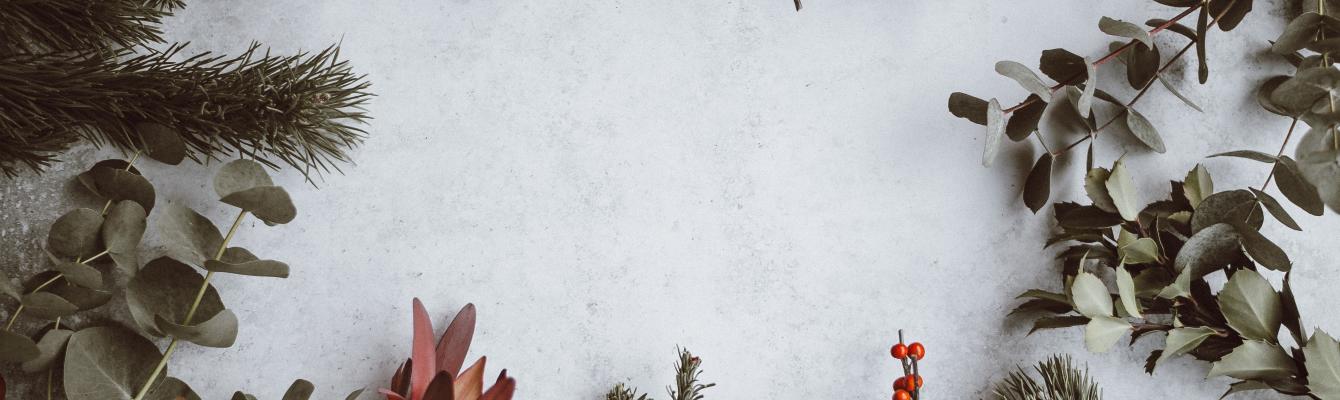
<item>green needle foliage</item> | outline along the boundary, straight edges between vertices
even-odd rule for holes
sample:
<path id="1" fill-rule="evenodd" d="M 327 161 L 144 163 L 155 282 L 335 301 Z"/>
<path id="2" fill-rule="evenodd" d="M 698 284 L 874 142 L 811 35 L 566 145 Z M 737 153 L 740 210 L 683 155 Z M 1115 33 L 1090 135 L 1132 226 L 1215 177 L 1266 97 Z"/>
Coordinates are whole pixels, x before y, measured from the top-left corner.
<path id="1" fill-rule="evenodd" d="M 693 355 L 686 349 L 678 349 L 679 357 L 675 364 L 676 372 L 676 385 L 667 388 L 670 398 L 674 400 L 700 400 L 705 397 L 701 394 L 705 389 L 713 387 L 714 383 L 704 384 L 700 382 L 701 367 L 701 359 Z M 646 394 L 638 394 L 636 388 L 630 388 L 619 382 L 606 395 L 606 400 L 650 400 Z"/>
<path id="2" fill-rule="evenodd" d="M 994 390 L 996 400 L 1102 400 L 1101 391 L 1097 384 L 1092 381 L 1086 370 L 1076 367 L 1069 356 L 1055 355 L 1037 364 L 1034 369 L 1042 379 L 1041 384 L 1022 368 L 1010 373 L 1009 377 L 997 384 Z"/>
<path id="3" fill-rule="evenodd" d="M 0 1 L 0 54 L 39 54 L 55 52 L 107 49 L 116 47 L 129 48 L 144 44 L 161 42 L 161 32 L 157 26 L 173 9 L 182 7 L 184 3 L 180 0 L 42 0 L 38 1 Z"/>

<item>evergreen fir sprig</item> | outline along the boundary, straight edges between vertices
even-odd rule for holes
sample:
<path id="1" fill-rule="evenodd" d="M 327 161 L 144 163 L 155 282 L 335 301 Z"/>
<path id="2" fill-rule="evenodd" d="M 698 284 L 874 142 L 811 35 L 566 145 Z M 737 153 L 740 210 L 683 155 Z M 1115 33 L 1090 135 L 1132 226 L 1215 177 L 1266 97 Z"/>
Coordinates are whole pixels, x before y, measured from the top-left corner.
<path id="1" fill-rule="evenodd" d="M 679 358 L 675 363 L 676 375 L 676 384 L 667 388 L 670 398 L 674 400 L 700 400 L 704 398 L 701 392 L 716 385 L 712 383 L 702 384 L 699 379 L 701 374 L 701 359 L 691 354 L 687 349 L 677 348 Z M 645 394 L 639 394 L 635 388 L 630 388 L 622 383 L 618 383 L 606 395 L 606 400 L 652 400 Z"/>
<path id="2" fill-rule="evenodd" d="M 41 54 L 54 52 L 100 50 L 134 47 L 145 44 L 162 42 L 159 24 L 174 9 L 182 7 L 184 3 L 180 0 L 44 0 L 40 1 L 0 1 L 0 54 Z"/>
<path id="3" fill-rule="evenodd" d="M 110 59 L 91 52 L 0 57 L 0 130 L 8 134 L 0 142 L 14 145 L 0 153 L 0 171 L 13 175 L 16 164 L 38 169 L 52 162 L 52 151 L 82 138 L 97 144 L 107 143 L 125 150 L 141 149 L 144 142 L 138 128 L 148 123 L 169 127 L 182 136 L 193 160 L 202 161 L 240 154 L 273 167 L 286 163 L 307 174 L 337 169 L 333 161 L 348 162 L 345 150 L 361 142 L 366 133 L 356 125 L 369 119 L 363 107 L 369 96 L 369 83 L 338 57 L 338 47 L 332 46 L 319 52 L 275 57 L 255 43 L 240 55 L 230 58 L 205 52 L 176 61 L 187 45 L 182 44 L 137 56 L 121 51 L 122 60 Z"/>
<path id="4" fill-rule="evenodd" d="M 1041 385 L 1022 368 L 1018 368 L 1003 381 L 997 384 L 994 393 L 997 400 L 1102 400 L 1101 391 L 1096 383 L 1091 380 L 1086 371 L 1075 366 L 1069 356 L 1055 355 L 1033 367 L 1042 379 Z"/>
<path id="5" fill-rule="evenodd" d="M 618 383 L 606 395 L 606 400 L 649 400 L 646 394 L 639 395 L 634 388 L 630 388 L 622 383 Z"/>

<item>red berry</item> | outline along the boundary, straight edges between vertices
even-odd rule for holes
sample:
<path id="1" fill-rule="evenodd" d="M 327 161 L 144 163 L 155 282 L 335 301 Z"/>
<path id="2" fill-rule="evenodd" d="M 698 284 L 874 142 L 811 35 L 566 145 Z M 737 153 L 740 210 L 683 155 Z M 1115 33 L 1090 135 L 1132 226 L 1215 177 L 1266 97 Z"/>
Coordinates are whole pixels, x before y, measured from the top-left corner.
<path id="1" fill-rule="evenodd" d="M 905 386 L 906 381 L 904 377 L 900 377 L 895 380 L 893 387 L 895 391 L 903 389 Z"/>
<path id="2" fill-rule="evenodd" d="M 911 400 L 911 395 L 909 392 L 899 389 L 901 390 L 896 391 L 893 397 L 894 400 Z"/>
<path id="3" fill-rule="evenodd" d="M 908 349 L 908 353 L 917 360 L 924 358 L 925 352 L 925 348 L 921 343 L 917 342 L 913 342 Z"/>
<path id="4" fill-rule="evenodd" d="M 898 387 L 905 389 L 908 391 L 914 391 L 921 387 L 923 382 L 922 378 L 918 375 L 908 375 L 903 378 L 899 378 L 898 381 L 904 383 Z"/>
<path id="5" fill-rule="evenodd" d="M 908 347 L 901 343 L 898 343 L 892 347 L 890 351 L 892 356 L 897 359 L 901 360 L 906 358 L 908 354 Z"/>

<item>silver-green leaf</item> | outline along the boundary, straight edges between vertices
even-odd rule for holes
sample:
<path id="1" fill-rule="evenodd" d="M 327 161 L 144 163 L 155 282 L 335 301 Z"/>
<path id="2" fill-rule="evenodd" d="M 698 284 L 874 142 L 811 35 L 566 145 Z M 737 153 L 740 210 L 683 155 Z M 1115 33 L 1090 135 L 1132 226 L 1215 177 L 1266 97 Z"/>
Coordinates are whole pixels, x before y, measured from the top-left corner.
<path id="1" fill-rule="evenodd" d="M 1251 270 L 1238 270 L 1218 294 L 1218 301 L 1228 325 L 1245 338 L 1267 341 L 1273 343 L 1277 341 L 1278 332 L 1282 322 L 1282 310 L 1279 295 L 1271 285 L 1258 273 Z"/>
<path id="2" fill-rule="evenodd" d="M 1208 377 L 1225 376 L 1246 380 L 1270 380 L 1285 379 L 1294 375 L 1297 371 L 1292 359 L 1278 345 L 1256 340 L 1246 340 L 1229 354 L 1212 364 Z"/>

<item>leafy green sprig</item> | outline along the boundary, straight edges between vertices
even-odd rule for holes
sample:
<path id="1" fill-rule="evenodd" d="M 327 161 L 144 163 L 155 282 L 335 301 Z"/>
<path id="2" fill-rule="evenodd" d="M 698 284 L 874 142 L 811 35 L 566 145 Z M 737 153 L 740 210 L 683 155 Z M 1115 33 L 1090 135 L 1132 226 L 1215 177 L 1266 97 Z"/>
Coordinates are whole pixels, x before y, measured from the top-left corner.
<path id="1" fill-rule="evenodd" d="M 675 364 L 676 374 L 675 385 L 666 388 L 670 399 L 677 400 L 700 400 L 704 398 L 702 391 L 715 386 L 715 383 L 700 383 L 701 369 L 701 359 L 693 355 L 686 349 L 677 349 L 679 357 Z M 646 394 L 639 394 L 636 388 L 630 388 L 622 383 L 617 383 L 606 395 L 606 400 L 650 400 Z"/>

